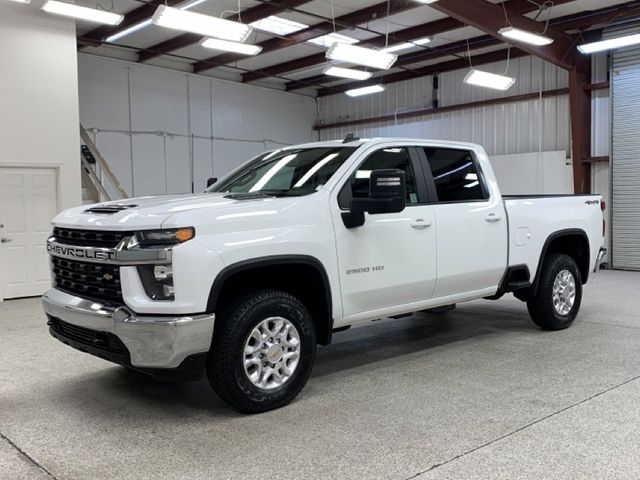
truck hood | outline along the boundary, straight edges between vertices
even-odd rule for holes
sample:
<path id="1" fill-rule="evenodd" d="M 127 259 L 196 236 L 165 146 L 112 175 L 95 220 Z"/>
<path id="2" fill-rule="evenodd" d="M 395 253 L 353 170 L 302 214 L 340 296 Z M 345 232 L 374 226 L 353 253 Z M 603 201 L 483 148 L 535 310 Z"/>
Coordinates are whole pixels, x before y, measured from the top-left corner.
<path id="1" fill-rule="evenodd" d="M 221 193 L 205 193 L 201 194 L 188 194 L 142 197 L 81 206 L 64 211 L 54 218 L 53 224 L 60 227 L 91 229 L 129 230 L 140 229 L 161 228 L 163 224 L 171 215 L 203 209 L 224 209 L 239 204 L 255 204 L 260 202 L 281 200 L 269 198 L 259 197 L 247 199 L 225 198 L 229 194 Z"/>

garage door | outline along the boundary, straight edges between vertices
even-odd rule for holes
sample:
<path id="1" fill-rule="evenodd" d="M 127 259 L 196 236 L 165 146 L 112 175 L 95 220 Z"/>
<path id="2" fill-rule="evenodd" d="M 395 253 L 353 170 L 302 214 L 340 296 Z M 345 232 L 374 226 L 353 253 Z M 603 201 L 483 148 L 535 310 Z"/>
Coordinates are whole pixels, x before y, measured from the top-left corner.
<path id="1" fill-rule="evenodd" d="M 640 270 L 640 49 L 633 49 L 613 53 L 613 71 L 611 76 L 612 92 L 612 253 L 611 259 L 613 268 L 620 269 Z M 608 37 L 640 32 L 640 27 L 636 27 L 606 33 Z"/>
<path id="2" fill-rule="evenodd" d="M 0 167 L 0 299 L 41 295 L 49 288 L 50 278 L 45 243 L 51 229 L 50 221 L 57 212 L 57 178 L 55 169 L 25 168 L 12 168 Z"/>

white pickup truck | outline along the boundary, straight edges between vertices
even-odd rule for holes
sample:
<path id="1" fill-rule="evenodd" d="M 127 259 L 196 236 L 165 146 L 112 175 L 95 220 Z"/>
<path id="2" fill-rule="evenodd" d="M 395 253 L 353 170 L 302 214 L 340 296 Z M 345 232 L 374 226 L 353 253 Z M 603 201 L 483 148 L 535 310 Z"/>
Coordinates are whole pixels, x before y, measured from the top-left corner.
<path id="1" fill-rule="evenodd" d="M 259 412 L 286 405 L 300 392 L 309 377 L 318 344 L 329 345 L 333 333 L 358 322 L 398 316 L 477 299 L 497 299 L 509 291 L 526 303 L 533 322 L 543 329 L 556 330 L 570 326 L 579 311 L 583 285 L 604 257 L 604 203 L 598 195 L 502 197 L 487 155 L 481 146 L 466 143 L 404 139 L 348 139 L 289 147 L 261 154 L 199 194 L 147 197 L 80 207 L 61 212 L 53 221 L 53 232 L 47 243 L 54 285 L 42 298 L 51 334 L 70 346 L 159 378 L 200 378 L 205 370 L 213 389 L 234 408 L 244 412 Z"/>

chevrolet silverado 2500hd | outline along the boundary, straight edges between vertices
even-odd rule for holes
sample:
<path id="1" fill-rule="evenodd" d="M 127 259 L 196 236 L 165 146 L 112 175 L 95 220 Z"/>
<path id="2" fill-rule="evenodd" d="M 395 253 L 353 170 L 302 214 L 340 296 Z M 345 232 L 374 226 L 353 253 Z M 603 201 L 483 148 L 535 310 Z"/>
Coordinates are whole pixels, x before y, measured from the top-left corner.
<path id="1" fill-rule="evenodd" d="M 199 378 L 205 370 L 218 396 L 240 411 L 258 412 L 286 405 L 301 391 L 311 372 L 317 344 L 329 345 L 333 332 L 362 321 L 395 316 L 481 298 L 496 299 L 509 291 L 525 303 L 535 324 L 550 331 L 570 327 L 580 309 L 582 286 L 603 258 L 603 201 L 596 195 L 502 197 L 486 152 L 478 144 L 404 139 L 349 139 L 288 147 L 258 156 L 215 183 L 202 194 L 146 197 L 79 207 L 62 212 L 53 221 L 53 232 L 47 243 L 54 285 L 42 298 L 52 336 L 73 347 L 159 378 L 174 376 Z"/>

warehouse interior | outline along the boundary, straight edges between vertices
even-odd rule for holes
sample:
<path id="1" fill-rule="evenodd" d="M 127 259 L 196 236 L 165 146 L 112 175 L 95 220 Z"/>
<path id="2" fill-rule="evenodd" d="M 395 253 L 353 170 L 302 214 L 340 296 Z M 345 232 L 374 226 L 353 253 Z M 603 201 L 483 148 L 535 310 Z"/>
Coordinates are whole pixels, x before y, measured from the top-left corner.
<path id="1" fill-rule="evenodd" d="M 477 479 L 518 478 L 639 478 L 640 306 L 635 293 L 640 285 L 640 155 L 640 0 L 112 0 L 108 2 L 40 0 L 0 0 L 0 395 L 0 479 L 274 478 Z M 70 348 L 51 337 L 40 298 L 52 285 L 47 243 L 55 216 L 69 208 L 112 201 L 124 206 L 143 196 L 197 194 L 256 156 L 300 144 L 352 138 L 385 138 L 464 142 L 484 146 L 503 195 L 600 195 L 604 221 L 601 242 L 608 255 L 585 285 L 580 315 L 570 330 L 541 331 L 529 320 L 526 305 L 509 295 L 495 302 L 480 300 L 458 304 L 456 308 L 375 319 L 334 335 L 331 344 L 319 347 L 307 386 L 289 406 L 257 415 L 238 414 L 212 392 L 206 380 L 180 383 L 160 381 Z M 232 47 L 196 31 L 160 24 L 161 8 L 179 15 L 191 13 L 245 25 L 250 33 Z M 364 64 L 363 50 L 347 61 L 330 57 L 341 46 L 358 46 L 394 57 L 383 69 Z M 544 40 L 539 46 L 504 34 L 505 27 Z M 492 74 L 489 84 L 473 84 L 472 72 Z"/>

